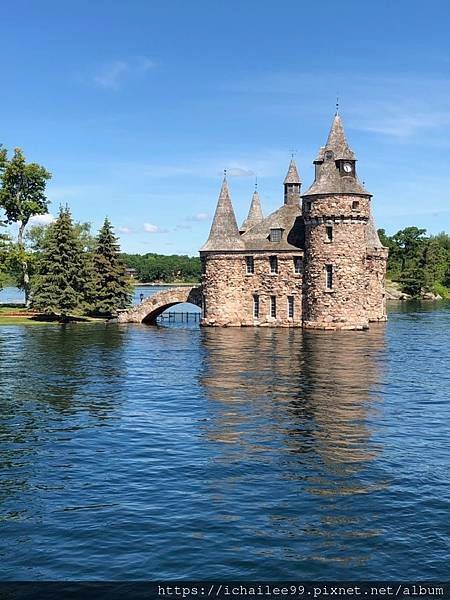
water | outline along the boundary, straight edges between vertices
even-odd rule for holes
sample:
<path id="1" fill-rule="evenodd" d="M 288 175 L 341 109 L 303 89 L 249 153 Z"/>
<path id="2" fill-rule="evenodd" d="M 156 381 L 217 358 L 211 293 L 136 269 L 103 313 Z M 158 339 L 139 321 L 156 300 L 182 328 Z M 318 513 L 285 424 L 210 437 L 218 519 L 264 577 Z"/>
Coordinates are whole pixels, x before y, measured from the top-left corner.
<path id="1" fill-rule="evenodd" d="M 450 304 L 409 306 L 392 309 L 388 325 L 373 326 L 369 332 L 329 333 L 279 329 L 202 329 L 193 326 L 163 327 L 91 324 L 16 326 L 0 327 L 0 580 L 203 578 L 207 579 L 448 579 L 449 550 L 450 360 Z"/>
<path id="2" fill-rule="evenodd" d="M 7 287 L 0 290 L 0 304 L 23 304 L 25 301 L 24 292 L 16 287 Z M 164 291 L 177 286 L 141 286 L 134 286 L 132 303 L 135 305 L 141 302 L 142 298 L 146 298 L 159 292 Z M 181 303 L 170 310 L 164 311 L 164 314 L 171 312 L 200 312 L 200 308 L 190 303 Z"/>

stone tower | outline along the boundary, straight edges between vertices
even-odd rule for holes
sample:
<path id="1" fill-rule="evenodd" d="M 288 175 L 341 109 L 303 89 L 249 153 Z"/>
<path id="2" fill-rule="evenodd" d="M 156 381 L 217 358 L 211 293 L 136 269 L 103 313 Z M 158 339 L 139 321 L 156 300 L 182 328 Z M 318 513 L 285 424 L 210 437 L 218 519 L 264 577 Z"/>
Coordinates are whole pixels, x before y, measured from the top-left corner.
<path id="1" fill-rule="evenodd" d="M 356 173 L 356 157 L 348 145 L 340 116 L 336 114 L 325 146 L 321 148 L 315 162 L 315 180 L 303 197 L 303 212 L 305 227 L 305 251 L 303 301 L 303 327 L 308 328 L 339 329 L 367 329 L 370 320 L 382 320 L 384 316 L 384 302 L 382 294 L 386 264 L 386 250 L 374 239 L 370 205 L 371 195 L 358 180 Z M 368 262 L 368 248 L 375 257 Z"/>
<path id="2" fill-rule="evenodd" d="M 287 174 L 284 181 L 284 204 L 298 206 L 300 203 L 300 194 L 301 182 L 293 156 L 289 165 Z"/>

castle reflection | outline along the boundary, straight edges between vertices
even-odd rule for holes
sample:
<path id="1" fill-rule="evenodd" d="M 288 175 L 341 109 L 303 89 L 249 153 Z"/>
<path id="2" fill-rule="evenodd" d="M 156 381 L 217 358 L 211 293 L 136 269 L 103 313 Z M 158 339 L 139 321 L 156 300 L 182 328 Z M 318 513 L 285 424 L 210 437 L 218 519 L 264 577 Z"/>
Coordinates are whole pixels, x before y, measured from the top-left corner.
<path id="1" fill-rule="evenodd" d="M 221 490 L 214 490 L 215 502 L 225 502 L 242 481 L 253 478 L 257 488 L 259 474 L 266 464 L 277 468 L 278 480 L 261 493 L 267 495 L 266 530 L 258 533 L 263 536 L 280 535 L 288 539 L 302 538 L 301 551 L 289 544 L 285 552 L 313 560 L 349 560 L 355 564 L 366 559 L 347 547 L 348 540 L 380 534 L 371 523 L 369 501 L 360 510 L 355 507 L 359 497 L 382 491 L 388 483 L 382 478 L 367 477 L 367 466 L 374 461 L 382 450 L 376 441 L 375 421 L 380 409 L 379 388 L 383 379 L 383 358 L 385 350 L 385 330 L 383 325 L 374 325 L 370 330 L 359 332 L 333 332 L 269 329 L 244 329 L 204 330 L 205 363 L 201 380 L 210 402 L 210 418 L 204 429 L 204 435 L 216 448 L 215 461 L 229 469 L 229 477 L 220 481 Z"/>

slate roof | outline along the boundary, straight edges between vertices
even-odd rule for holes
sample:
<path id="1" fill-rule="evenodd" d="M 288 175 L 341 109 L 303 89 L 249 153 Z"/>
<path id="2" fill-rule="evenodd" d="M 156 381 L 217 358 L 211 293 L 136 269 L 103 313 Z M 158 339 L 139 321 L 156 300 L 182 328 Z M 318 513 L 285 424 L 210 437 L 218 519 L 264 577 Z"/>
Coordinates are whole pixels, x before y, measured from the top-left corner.
<path id="1" fill-rule="evenodd" d="M 300 184 L 301 182 L 300 176 L 299 176 L 296 164 L 293 158 L 292 158 L 290 162 L 287 174 L 284 181 L 284 184 Z"/>
<path id="2" fill-rule="evenodd" d="M 249 229 L 253 226 L 261 222 L 264 218 L 261 207 L 260 198 L 256 189 L 253 194 L 249 212 L 247 217 L 242 224 L 240 228 L 240 232 L 244 232 Z"/>
<path id="3" fill-rule="evenodd" d="M 275 253 L 279 251 L 288 250 L 296 250 L 304 248 L 304 221 L 302 215 L 301 209 L 299 205 L 283 205 L 277 210 L 269 215 L 262 221 L 251 228 L 244 233 L 241 238 L 245 245 L 245 250 L 270 250 Z M 282 237 L 280 242 L 270 242 L 270 229 L 282 229 Z"/>
<path id="4" fill-rule="evenodd" d="M 209 236 L 207 242 L 202 246 L 201 251 L 241 250 L 245 247 L 240 235 L 228 188 L 226 178 L 224 178 L 221 189 Z"/>
<path id="5" fill-rule="evenodd" d="M 384 248 L 379 238 L 376 227 L 374 219 L 371 210 L 369 220 L 367 226 L 367 247 L 374 248 Z"/>
<path id="6" fill-rule="evenodd" d="M 310 187 L 302 196 L 308 196 L 322 194 L 357 194 L 371 196 L 355 175 L 341 175 L 335 161 L 343 159 L 348 160 L 355 161 L 356 157 L 348 145 L 341 117 L 335 114 L 325 147 L 320 148 L 319 153 L 315 161 L 318 166 L 316 179 Z M 328 153 L 330 153 L 330 157 L 326 158 Z"/>

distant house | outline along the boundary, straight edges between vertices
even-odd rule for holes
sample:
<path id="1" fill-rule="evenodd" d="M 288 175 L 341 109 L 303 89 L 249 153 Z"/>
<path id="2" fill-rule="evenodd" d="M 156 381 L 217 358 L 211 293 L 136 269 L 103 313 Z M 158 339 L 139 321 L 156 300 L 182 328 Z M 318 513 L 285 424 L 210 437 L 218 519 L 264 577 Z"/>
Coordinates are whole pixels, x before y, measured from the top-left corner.
<path id="1" fill-rule="evenodd" d="M 138 271 L 134 268 L 125 267 L 125 273 L 128 277 L 135 278 L 136 278 L 137 272 Z"/>

